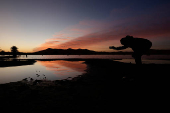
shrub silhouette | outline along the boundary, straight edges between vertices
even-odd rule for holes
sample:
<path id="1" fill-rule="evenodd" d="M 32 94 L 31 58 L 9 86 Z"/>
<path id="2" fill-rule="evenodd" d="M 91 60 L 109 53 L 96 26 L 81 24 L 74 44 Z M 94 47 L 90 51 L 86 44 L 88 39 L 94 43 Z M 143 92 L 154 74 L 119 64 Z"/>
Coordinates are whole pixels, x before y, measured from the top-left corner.
<path id="1" fill-rule="evenodd" d="M 16 46 L 12 46 L 11 48 L 11 52 L 13 55 L 13 57 L 16 57 L 17 56 L 18 48 Z"/>

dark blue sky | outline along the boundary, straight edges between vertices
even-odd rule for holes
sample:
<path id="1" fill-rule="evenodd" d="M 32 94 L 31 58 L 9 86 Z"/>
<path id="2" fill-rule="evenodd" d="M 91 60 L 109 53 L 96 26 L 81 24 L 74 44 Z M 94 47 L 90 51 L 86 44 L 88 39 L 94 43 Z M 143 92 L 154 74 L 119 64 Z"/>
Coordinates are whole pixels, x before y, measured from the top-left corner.
<path id="1" fill-rule="evenodd" d="M 35 48 L 39 48 L 43 49 L 49 46 L 54 48 L 63 47 L 83 48 L 87 48 L 95 50 L 107 50 L 107 44 L 118 44 L 119 37 L 129 33 L 129 35 L 134 35 L 137 37 L 143 36 L 144 38 L 148 38 L 155 42 L 155 48 L 168 48 L 168 46 L 163 44 L 157 43 L 161 40 L 163 42 L 169 42 L 169 38 L 170 34 L 166 33 L 170 28 L 164 25 L 169 25 L 170 13 L 170 0 L 0 0 L 0 49 L 8 51 L 11 46 L 16 45 L 22 51 L 31 51 Z M 81 38 L 83 44 L 78 46 L 80 47 L 74 46 L 77 42 L 74 40 Z M 89 41 L 95 37 L 97 41 L 88 45 L 88 41 Z M 101 36 L 106 36 L 113 36 L 109 38 L 101 38 Z M 155 36 L 154 32 L 157 32 L 160 31 L 160 35 L 159 33 Z M 150 29 L 151 33 L 145 33 Z M 89 36 L 91 33 L 94 37 Z M 87 34 L 90 38 L 86 38 Z"/>

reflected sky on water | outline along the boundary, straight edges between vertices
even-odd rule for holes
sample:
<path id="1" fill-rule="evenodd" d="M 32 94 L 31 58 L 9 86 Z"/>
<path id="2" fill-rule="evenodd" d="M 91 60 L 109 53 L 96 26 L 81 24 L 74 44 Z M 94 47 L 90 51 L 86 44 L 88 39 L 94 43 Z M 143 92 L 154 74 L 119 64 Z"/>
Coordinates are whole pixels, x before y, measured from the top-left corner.
<path id="1" fill-rule="evenodd" d="M 77 59 L 75 58 L 82 59 L 133 59 L 132 55 L 26 55 L 28 56 L 24 55 L 20 55 L 22 56 L 18 57 L 18 59 Z M 143 59 L 157 60 L 158 59 L 170 59 L 170 55 L 143 55 L 142 58 Z"/>
<path id="2" fill-rule="evenodd" d="M 86 65 L 86 64 L 82 63 L 85 61 L 71 61 L 58 60 L 54 61 L 38 61 L 33 65 L 28 65 L 12 67 L 1 67 L 0 70 L 0 84 L 8 83 L 11 82 L 15 82 L 20 81 L 26 78 L 29 80 L 31 78 L 33 78 L 35 80 L 41 80 L 45 79 L 50 80 L 58 80 L 65 79 L 69 77 L 75 77 L 82 74 L 83 73 L 85 73 Z"/>
<path id="3" fill-rule="evenodd" d="M 82 75 L 83 72 L 84 74 L 87 66 L 84 62 L 85 61 L 66 61 L 67 58 L 68 59 L 80 58 L 85 59 L 94 59 L 92 58 L 99 59 L 111 59 L 117 61 L 126 63 L 130 63 L 134 64 L 135 62 L 131 55 L 67 55 L 31 55 L 25 56 L 27 55 L 22 55 L 17 59 L 60 59 L 60 60 L 46 61 L 38 61 L 33 64 L 34 65 L 26 65 L 11 67 L 0 67 L 0 84 L 8 83 L 11 82 L 15 82 L 20 81 L 26 78 L 29 80 L 31 78 L 39 80 L 47 79 L 48 80 L 58 80 L 65 79 L 69 77 L 75 77 L 79 75 Z M 142 59 L 143 64 L 170 64 L 170 56 L 168 55 L 154 55 L 148 56 L 144 55 L 143 54 Z M 163 60 L 157 60 L 159 59 L 165 59 Z M 61 60 L 62 59 L 66 59 L 65 60 Z"/>
<path id="4" fill-rule="evenodd" d="M 170 60 L 151 60 L 143 59 L 142 62 L 142 64 L 170 64 Z M 127 63 L 136 64 L 134 59 L 123 59 L 119 60 L 113 60 L 115 61 L 124 62 L 122 63 Z"/>

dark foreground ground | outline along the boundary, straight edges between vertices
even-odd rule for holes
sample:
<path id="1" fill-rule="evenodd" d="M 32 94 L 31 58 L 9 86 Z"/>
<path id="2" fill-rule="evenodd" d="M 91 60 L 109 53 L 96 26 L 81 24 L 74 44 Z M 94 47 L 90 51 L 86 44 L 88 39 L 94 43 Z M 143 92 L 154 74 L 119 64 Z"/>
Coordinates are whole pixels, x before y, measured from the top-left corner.
<path id="1" fill-rule="evenodd" d="M 52 85 L 43 86 L 33 85 L 28 85 L 21 82 L 5 84 L 0 86 L 0 111 L 5 112 L 11 111 L 18 113 L 38 113 L 42 112 L 53 113 L 53 112 L 58 113 L 66 112 L 73 113 L 100 113 L 123 112 L 121 111 L 131 112 L 135 111 L 136 112 L 153 112 L 154 110 L 159 111 L 157 110 L 163 111 L 169 105 L 165 103 L 168 101 L 169 83 L 169 70 L 170 65 L 165 65 L 147 64 L 139 66 L 132 64 L 127 64 L 114 61 L 110 60 L 96 60 L 85 60 L 87 67 L 86 73 L 72 80 L 66 81 L 54 81 Z"/>

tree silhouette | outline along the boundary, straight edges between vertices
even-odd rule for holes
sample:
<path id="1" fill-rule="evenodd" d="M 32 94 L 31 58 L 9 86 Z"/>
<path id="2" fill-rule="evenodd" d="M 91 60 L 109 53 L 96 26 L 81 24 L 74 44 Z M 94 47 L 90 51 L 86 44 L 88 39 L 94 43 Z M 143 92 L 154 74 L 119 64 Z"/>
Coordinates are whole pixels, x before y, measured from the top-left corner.
<path id="1" fill-rule="evenodd" d="M 5 51 L 3 49 L 1 52 L 1 55 L 4 55 Z"/>
<path id="2" fill-rule="evenodd" d="M 13 55 L 13 57 L 16 57 L 17 56 L 18 48 L 16 46 L 12 46 L 11 49 L 11 51 Z"/>

